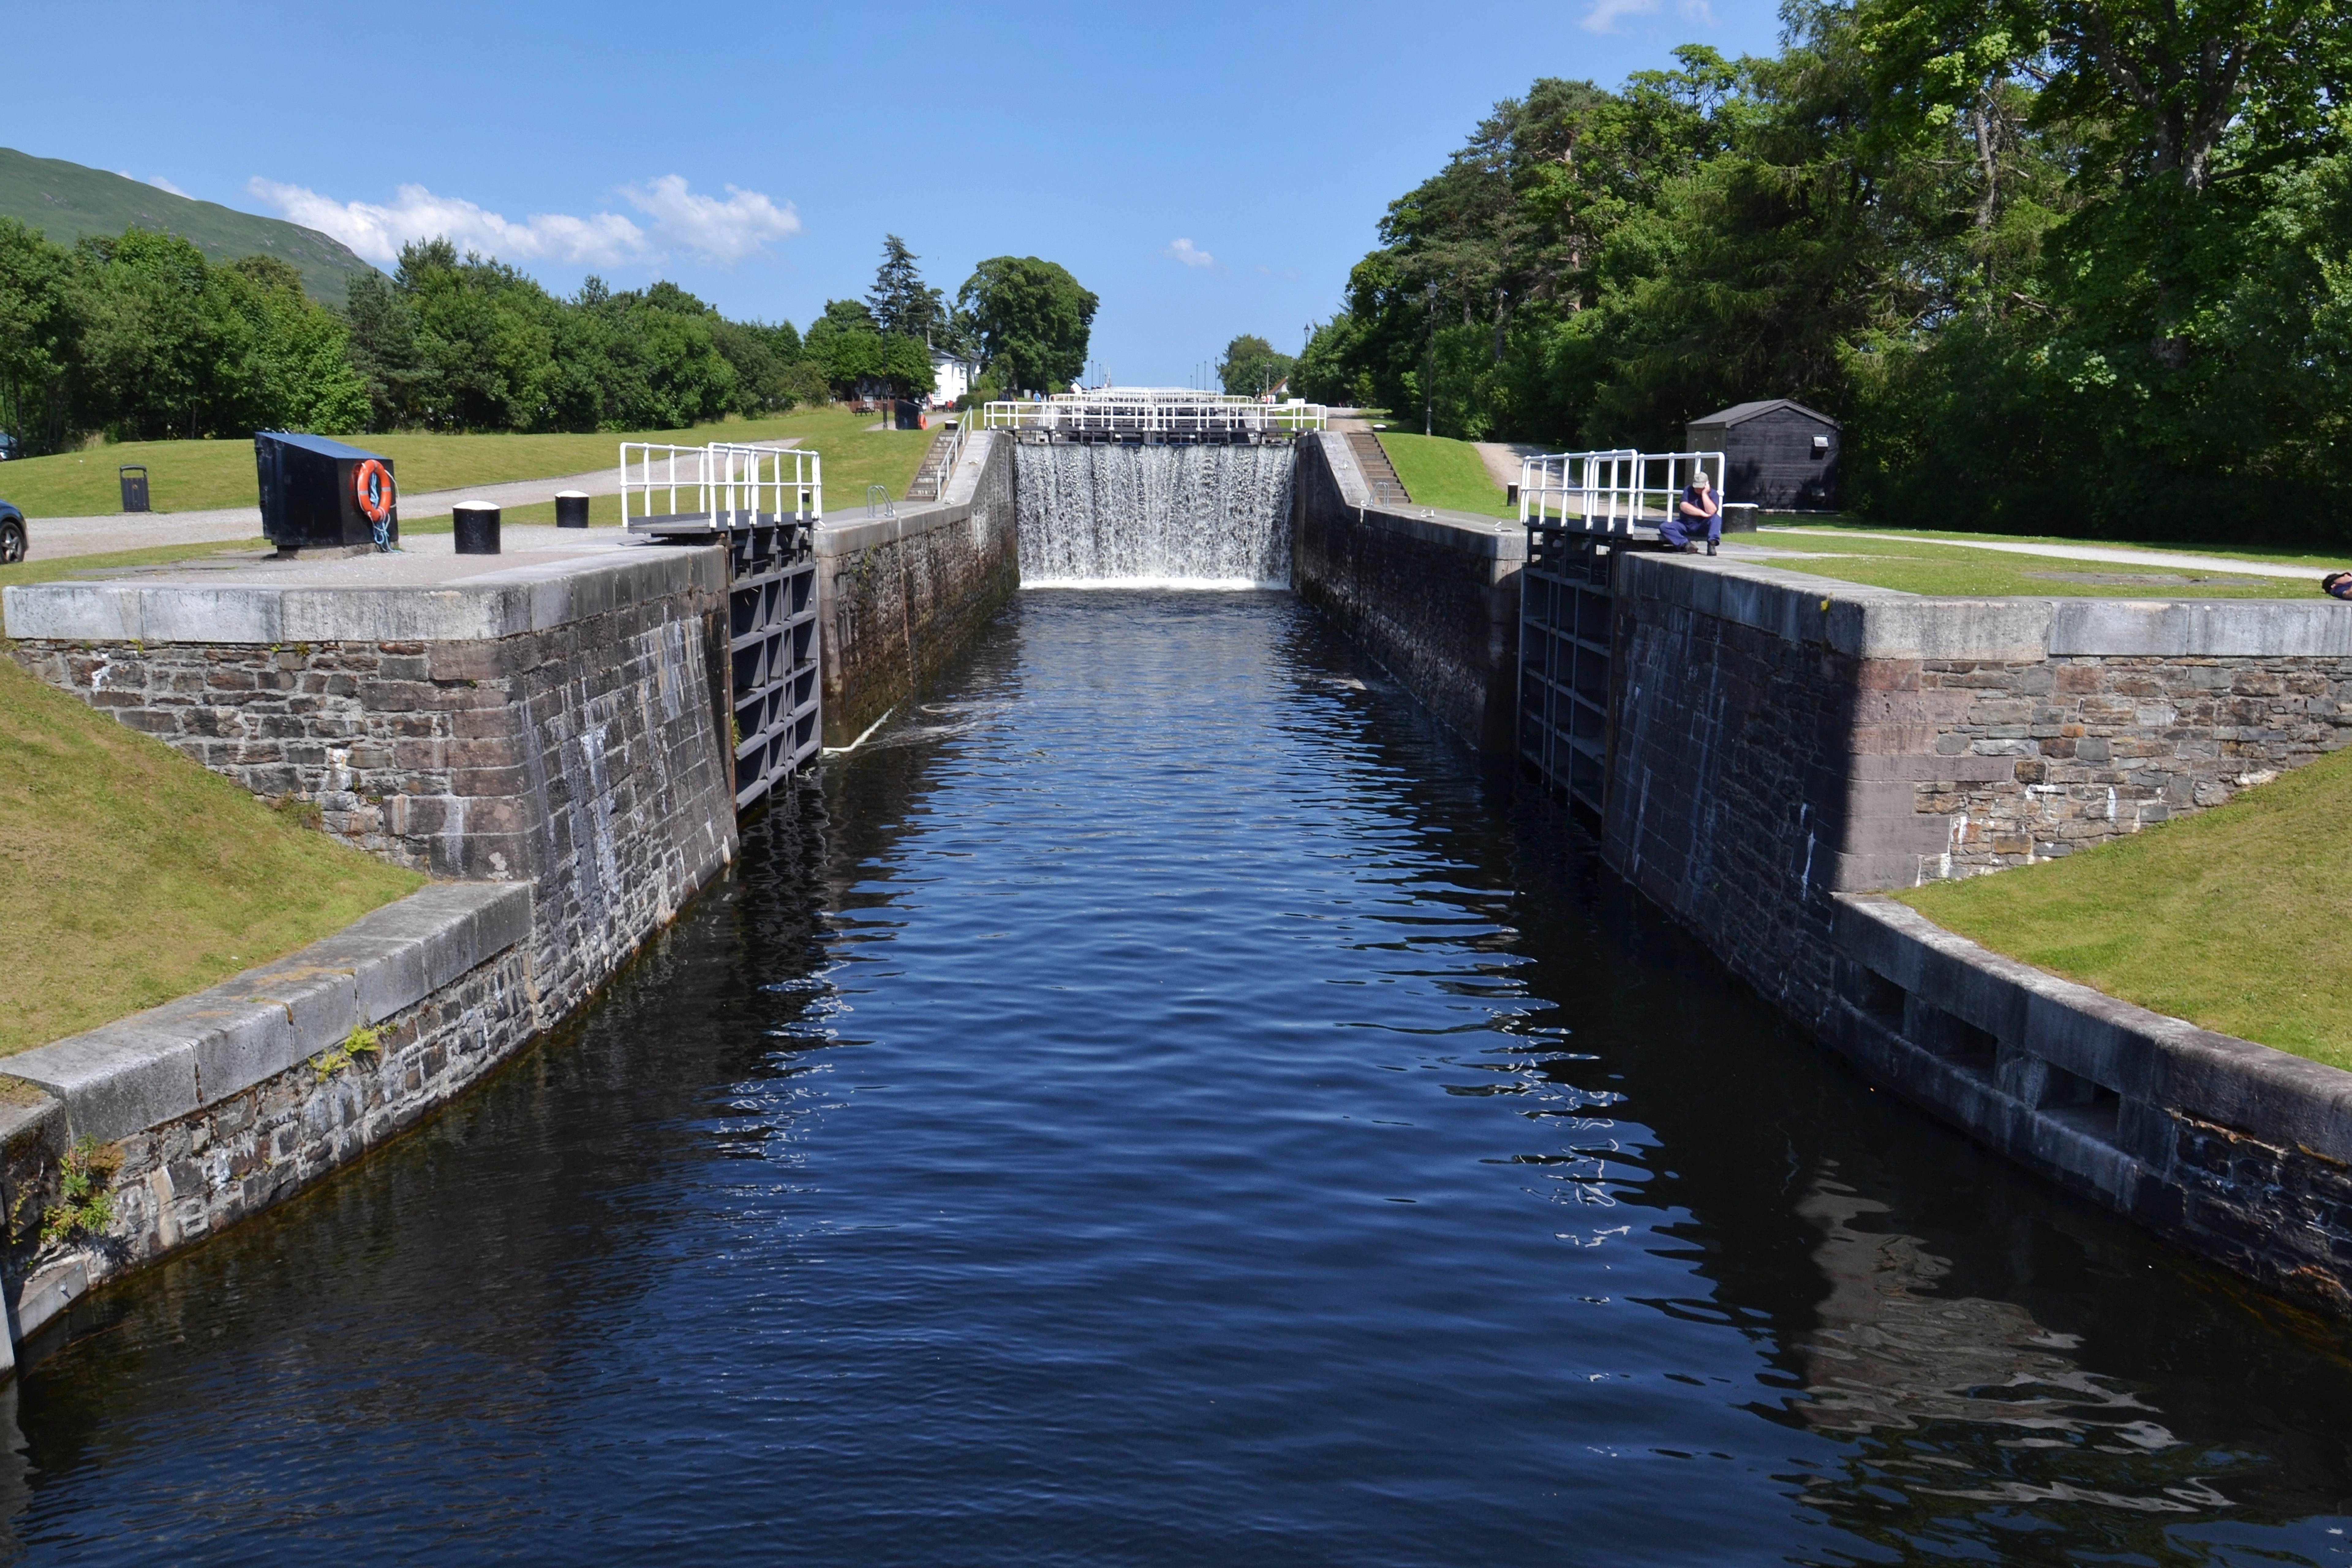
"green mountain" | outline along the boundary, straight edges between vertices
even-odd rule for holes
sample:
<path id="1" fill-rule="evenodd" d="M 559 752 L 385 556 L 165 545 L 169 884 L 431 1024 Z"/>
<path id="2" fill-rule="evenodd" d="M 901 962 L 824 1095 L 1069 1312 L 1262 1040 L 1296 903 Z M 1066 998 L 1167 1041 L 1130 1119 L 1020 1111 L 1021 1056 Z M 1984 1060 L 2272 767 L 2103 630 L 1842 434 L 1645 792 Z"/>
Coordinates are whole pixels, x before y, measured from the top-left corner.
<path id="1" fill-rule="evenodd" d="M 350 279 L 374 268 L 339 241 L 310 228 L 178 195 L 110 172 L 0 148 L 0 216 L 13 216 L 44 232 L 52 242 L 68 246 L 84 235 L 117 235 L 132 226 L 175 234 L 192 241 L 215 263 L 258 254 L 278 257 L 299 268 L 310 296 L 339 308 L 345 303 Z"/>

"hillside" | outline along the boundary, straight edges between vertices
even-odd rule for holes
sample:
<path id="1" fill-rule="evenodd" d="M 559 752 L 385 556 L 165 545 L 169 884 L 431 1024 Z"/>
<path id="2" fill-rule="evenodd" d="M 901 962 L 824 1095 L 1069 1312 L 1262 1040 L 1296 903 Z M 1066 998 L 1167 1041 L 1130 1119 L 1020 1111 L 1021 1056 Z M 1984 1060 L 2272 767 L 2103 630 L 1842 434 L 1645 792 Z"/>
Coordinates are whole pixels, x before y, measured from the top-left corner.
<path id="1" fill-rule="evenodd" d="M 0 147 L 0 216 L 14 216 L 42 231 L 55 243 L 68 246 L 85 235 L 115 235 L 133 226 L 176 234 L 194 243 L 212 262 L 223 262 L 251 255 L 273 255 L 295 266 L 302 274 L 305 289 L 313 298 L 340 308 L 346 300 L 349 279 L 373 268 L 341 243 L 313 229 L 178 195 L 106 171 Z"/>

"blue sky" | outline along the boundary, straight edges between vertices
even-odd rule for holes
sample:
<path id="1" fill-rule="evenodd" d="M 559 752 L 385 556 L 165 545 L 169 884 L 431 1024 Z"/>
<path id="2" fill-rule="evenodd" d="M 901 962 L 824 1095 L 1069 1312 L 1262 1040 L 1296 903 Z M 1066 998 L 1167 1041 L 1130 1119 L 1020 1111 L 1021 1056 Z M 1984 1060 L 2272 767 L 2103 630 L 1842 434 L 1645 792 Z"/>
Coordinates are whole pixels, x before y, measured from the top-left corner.
<path id="1" fill-rule="evenodd" d="M 333 227 L 363 252 L 425 225 L 467 236 L 562 292 L 593 270 L 623 287 L 668 276 L 734 316 L 807 321 L 826 299 L 863 295 L 886 231 L 901 234 L 950 295 L 980 258 L 1034 253 L 1063 263 L 1102 298 L 1092 355 L 1119 383 L 1183 384 L 1238 331 L 1256 331 L 1295 353 L 1307 322 L 1330 314 L 1387 202 L 1434 170 L 1494 102 L 1547 74 L 1614 83 L 1693 40 L 1735 54 L 1775 46 L 1777 12 L 1756 0 L 1574 0 L 1568 4 L 1283 5 L 124 5 L 85 0 L 73 5 L 13 5 L 6 52 L 17 64 L 0 96 L 0 145 L 132 174 L 207 200 Z"/>

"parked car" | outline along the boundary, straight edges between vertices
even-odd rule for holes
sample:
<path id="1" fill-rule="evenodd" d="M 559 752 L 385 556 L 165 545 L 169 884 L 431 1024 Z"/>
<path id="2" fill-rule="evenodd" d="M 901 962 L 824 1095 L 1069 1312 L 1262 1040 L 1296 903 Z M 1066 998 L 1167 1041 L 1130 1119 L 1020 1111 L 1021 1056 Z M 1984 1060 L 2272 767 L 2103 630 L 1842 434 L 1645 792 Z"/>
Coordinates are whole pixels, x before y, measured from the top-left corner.
<path id="1" fill-rule="evenodd" d="M 25 517 L 19 510 L 4 500 L 0 500 L 0 564 L 11 564 L 21 562 L 26 558 L 27 548 L 27 535 Z"/>
<path id="2" fill-rule="evenodd" d="M 19 444 L 15 437 L 4 431 L 0 431 L 0 462 L 17 457 L 20 450 Z"/>

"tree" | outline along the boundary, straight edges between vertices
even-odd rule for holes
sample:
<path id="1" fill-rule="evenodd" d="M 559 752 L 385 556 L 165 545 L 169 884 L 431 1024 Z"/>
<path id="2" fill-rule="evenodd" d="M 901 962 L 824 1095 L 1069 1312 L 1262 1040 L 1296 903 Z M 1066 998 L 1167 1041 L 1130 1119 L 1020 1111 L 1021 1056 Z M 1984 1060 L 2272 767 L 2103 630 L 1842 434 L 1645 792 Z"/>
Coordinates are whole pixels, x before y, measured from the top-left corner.
<path id="1" fill-rule="evenodd" d="M 883 262 L 877 271 L 875 287 L 866 299 L 873 318 L 882 333 L 914 337 L 929 345 L 934 331 L 943 323 L 948 312 L 940 290 L 926 286 L 915 264 L 919 258 L 898 236 L 887 235 Z"/>
<path id="2" fill-rule="evenodd" d="M 1251 334 L 1239 334 L 1229 342 L 1217 370 L 1225 393 L 1255 396 L 1274 391 L 1290 380 L 1297 363 L 1294 357 L 1276 353 L 1265 339 Z"/>
<path id="3" fill-rule="evenodd" d="M 1058 391 L 1073 384 L 1083 371 L 1097 297 L 1082 287 L 1064 267 L 1034 258 L 1000 257 L 982 261 L 959 291 L 958 308 L 967 315 L 985 363 L 1009 387 L 1024 393 Z"/>
<path id="4" fill-rule="evenodd" d="M 0 218 L 0 429 L 14 435 L 29 456 L 61 450 L 68 436 L 71 374 L 78 365 L 81 321 L 75 308 L 74 257 L 15 218 Z"/>
<path id="5" fill-rule="evenodd" d="M 808 359 L 819 367 L 835 396 L 853 395 L 860 381 L 883 374 L 884 340 L 869 307 L 857 300 L 828 300 L 823 315 L 811 323 L 803 343 Z"/>

